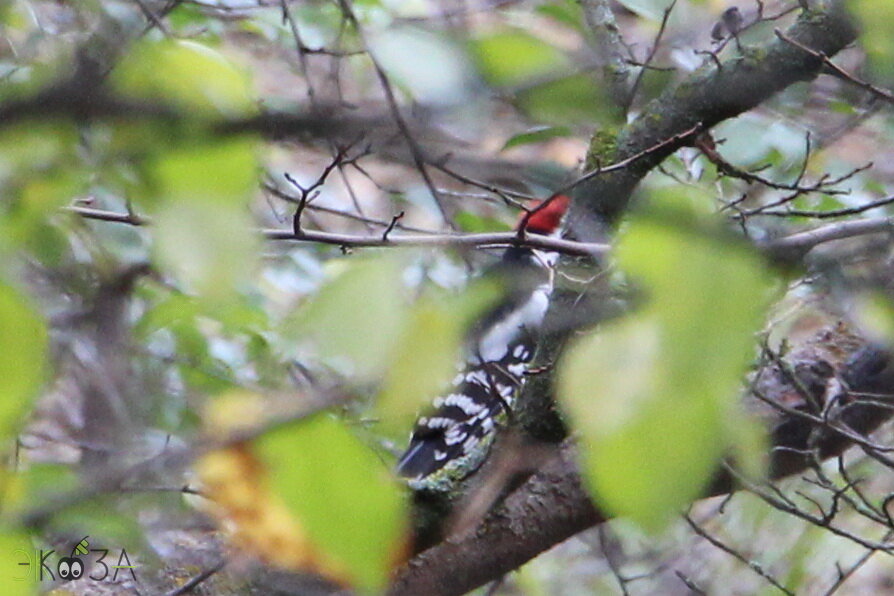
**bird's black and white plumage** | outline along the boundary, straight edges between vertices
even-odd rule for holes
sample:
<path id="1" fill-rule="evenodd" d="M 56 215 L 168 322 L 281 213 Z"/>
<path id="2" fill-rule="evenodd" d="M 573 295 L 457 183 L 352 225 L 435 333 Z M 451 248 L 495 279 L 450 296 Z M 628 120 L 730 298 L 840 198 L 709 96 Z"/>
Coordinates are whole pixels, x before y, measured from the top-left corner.
<path id="1" fill-rule="evenodd" d="M 409 445 L 397 464 L 398 472 L 409 479 L 410 486 L 418 490 L 448 490 L 455 482 L 476 470 L 484 460 L 498 428 L 510 417 L 514 399 L 525 382 L 525 373 L 534 353 L 552 289 L 553 267 L 558 254 L 522 247 L 507 248 L 494 274 L 502 277 L 507 289 L 506 299 L 477 323 L 470 334 L 465 360 L 448 393 L 436 399 L 432 413 L 418 420 Z M 524 222 L 527 231 L 545 234 L 555 234 L 568 204 L 568 197 L 558 196 Z"/>

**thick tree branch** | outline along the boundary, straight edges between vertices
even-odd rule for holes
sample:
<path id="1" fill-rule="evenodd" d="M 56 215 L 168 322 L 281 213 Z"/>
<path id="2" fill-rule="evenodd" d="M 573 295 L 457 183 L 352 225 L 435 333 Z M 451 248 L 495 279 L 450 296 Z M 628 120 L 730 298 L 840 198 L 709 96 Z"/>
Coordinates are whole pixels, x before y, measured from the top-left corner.
<path id="1" fill-rule="evenodd" d="M 814 247 L 828 242 L 870 234 L 887 233 L 894 231 L 894 217 L 879 217 L 840 222 L 797 233 L 768 242 L 765 246 L 770 253 L 788 260 L 794 261 L 802 257 Z"/>
<path id="2" fill-rule="evenodd" d="M 582 0 L 581 5 L 585 21 L 591 33 L 595 52 L 602 70 L 602 78 L 604 82 L 611 90 L 613 99 L 621 109 L 626 109 L 629 103 L 630 90 L 627 83 L 629 76 L 629 69 L 623 41 L 608 0 Z"/>
<path id="3" fill-rule="evenodd" d="M 394 595 L 414 594 L 445 595 L 461 594 L 510 572 L 546 549 L 606 519 L 595 507 L 581 484 L 575 461 L 573 441 L 566 440 L 551 459 L 488 515 L 472 535 L 449 539 L 415 557 L 395 576 L 390 593 Z M 827 458 L 837 455 L 853 443 L 851 437 L 871 432 L 894 413 L 876 401 L 853 397 L 838 419 L 824 421 L 809 413 L 807 407 L 791 409 L 786 405 L 799 390 L 786 377 L 779 362 L 768 362 L 756 376 L 766 378 L 759 386 L 761 401 L 752 394 L 745 402 L 752 409 L 759 410 L 772 431 L 771 478 L 778 479 L 798 473 L 811 466 L 814 457 Z M 845 379 L 853 396 L 863 393 L 875 396 L 894 394 L 894 374 L 889 355 L 876 347 L 856 344 L 852 335 L 835 330 L 817 336 L 818 347 L 808 347 L 790 360 L 800 374 L 797 385 L 809 385 L 815 370 L 830 366 L 824 346 L 833 344 L 847 351 L 847 358 L 832 377 Z M 736 487 L 731 474 L 723 470 L 706 492 L 706 496 L 725 494 Z M 817 399 L 838 400 L 832 395 L 819 395 Z M 764 407 L 764 399 L 780 407 Z M 827 387 L 819 382 L 820 391 Z"/>
<path id="4" fill-rule="evenodd" d="M 811 6 L 785 34 L 787 41 L 778 38 L 764 47 L 745 50 L 743 54 L 718 66 L 710 63 L 681 83 L 647 105 L 640 116 L 622 129 L 614 142 L 602 140 L 595 142 L 588 157 L 588 164 L 617 162 L 695 127 L 709 129 L 723 121 L 748 111 L 794 83 L 814 79 L 824 67 L 822 56 L 832 56 L 855 40 L 857 33 L 840 1 L 815 0 Z M 571 231 L 578 239 L 590 241 L 601 239 L 605 223 L 615 223 L 626 210 L 634 189 L 645 175 L 686 142 L 681 140 L 632 163 L 630 167 L 590 179 L 575 191 L 570 224 Z M 813 49 L 816 54 L 806 52 L 791 42 Z"/>
<path id="5" fill-rule="evenodd" d="M 450 539 L 416 556 L 396 576 L 390 590 L 391 595 L 425 594 L 429 596 L 461 594 L 497 578 L 520 566 L 544 550 L 605 519 L 594 507 L 590 498 L 580 483 L 571 445 L 567 444 L 518 490 L 509 495 L 481 524 L 477 532 L 458 540 Z"/>
<path id="6" fill-rule="evenodd" d="M 687 131 L 708 129 L 757 106 L 790 85 L 815 78 L 824 67 L 824 57 L 832 56 L 856 39 L 857 32 L 845 12 L 842 1 L 816 0 L 786 33 L 785 40 L 778 38 L 762 48 L 742 51 L 742 55 L 723 64 L 709 64 L 646 106 L 637 119 L 621 129 L 616 137 L 606 130 L 595 134 L 587 160 L 588 169 L 598 172 L 602 164 L 623 162 L 633 156 L 640 156 L 624 168 L 596 174 L 576 186 L 568 225 L 571 235 L 582 241 L 605 241 L 608 226 L 618 221 L 628 207 L 635 187 L 649 172 L 680 147 L 692 142 Z M 566 443 L 560 456 L 539 470 L 485 518 L 474 535 L 447 540 L 415 557 L 395 577 L 392 594 L 460 594 L 511 571 L 548 548 L 605 519 L 582 488 Z M 773 477 L 793 474 L 809 465 L 809 456 L 792 457 L 789 450 L 774 451 Z M 866 433 L 891 415 L 889 411 L 868 406 L 852 409 L 860 415 L 856 429 Z M 838 431 L 823 428 L 821 442 L 823 456 L 841 452 L 850 442 Z M 808 433 L 795 432 L 792 436 L 795 442 L 812 435 L 815 426 L 807 421 L 797 420 L 777 427 L 796 431 L 806 426 Z M 811 236 L 781 249 L 803 255 L 810 247 L 827 240 Z M 719 478 L 710 495 L 727 491 L 733 486 L 729 477 Z M 774 435 L 774 445 L 810 451 L 805 444 L 788 445 L 786 436 Z M 529 396 L 535 384 L 531 382 L 519 399 L 519 407 Z M 817 54 L 804 51 L 803 47 L 812 48 Z M 889 394 L 894 388 L 894 383 L 887 384 Z"/>
<path id="7" fill-rule="evenodd" d="M 11 99 L 0 103 L 0 128 L 31 120 L 70 119 L 80 123 L 103 121 L 156 121 L 169 124 L 198 123 L 204 124 L 204 130 L 186 126 L 174 127 L 170 130 L 183 130 L 193 134 L 198 130 L 203 130 L 213 136 L 226 136 L 253 134 L 272 140 L 318 138 L 352 138 L 359 132 L 382 129 L 382 119 L 378 115 L 366 116 L 353 115 L 333 106 L 322 106 L 318 109 L 277 112 L 269 111 L 251 115 L 211 118 L 149 98 L 132 98 L 117 93 L 108 87 L 104 79 L 95 74 L 78 69 L 72 78 L 58 82 L 33 95 Z"/>

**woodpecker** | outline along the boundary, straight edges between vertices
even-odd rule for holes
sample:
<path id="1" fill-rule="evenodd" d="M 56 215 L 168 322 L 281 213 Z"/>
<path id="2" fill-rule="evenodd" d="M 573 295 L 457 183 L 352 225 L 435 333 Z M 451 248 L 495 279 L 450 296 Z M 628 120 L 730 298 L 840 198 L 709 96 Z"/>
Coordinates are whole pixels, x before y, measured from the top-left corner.
<path id="1" fill-rule="evenodd" d="M 506 287 L 506 298 L 474 325 L 468 337 L 465 359 L 447 394 L 434 399 L 432 414 L 418 419 L 408 447 L 397 463 L 397 473 L 407 478 L 410 486 L 417 490 L 448 491 L 456 482 L 474 472 L 484 461 L 498 429 L 505 424 L 511 415 L 514 398 L 525 383 L 525 372 L 533 356 L 553 285 L 553 268 L 558 253 L 525 247 L 508 247 L 492 273 L 502 279 Z M 545 235 L 557 235 L 571 200 L 566 195 L 554 195 L 518 220 L 525 231 Z"/>

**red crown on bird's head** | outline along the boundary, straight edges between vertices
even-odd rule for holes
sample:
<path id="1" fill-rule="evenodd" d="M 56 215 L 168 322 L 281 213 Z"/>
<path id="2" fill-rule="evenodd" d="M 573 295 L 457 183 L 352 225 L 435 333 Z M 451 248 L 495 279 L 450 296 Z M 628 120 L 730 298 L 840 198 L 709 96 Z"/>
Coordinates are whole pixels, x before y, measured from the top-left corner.
<path id="1" fill-rule="evenodd" d="M 522 213 L 519 219 L 518 225 L 523 226 L 526 232 L 549 235 L 557 231 L 565 214 L 570 206 L 570 198 L 564 194 L 556 194 L 547 199 L 535 203 L 530 212 Z"/>

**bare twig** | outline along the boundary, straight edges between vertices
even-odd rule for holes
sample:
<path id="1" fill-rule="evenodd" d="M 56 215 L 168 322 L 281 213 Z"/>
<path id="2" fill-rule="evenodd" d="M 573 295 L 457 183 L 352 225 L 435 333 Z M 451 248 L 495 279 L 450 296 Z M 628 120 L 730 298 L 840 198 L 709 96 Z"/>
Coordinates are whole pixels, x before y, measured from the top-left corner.
<path id="1" fill-rule="evenodd" d="M 228 561 L 222 561 L 203 571 L 190 579 L 181 586 L 165 593 L 165 596 L 181 596 L 191 592 L 212 576 L 222 570 L 226 565 Z"/>
<path id="2" fill-rule="evenodd" d="M 629 103 L 633 103 L 645 73 L 651 66 L 651 64 L 660 46 L 661 41 L 666 29 L 669 18 L 676 4 L 676 0 L 673 0 L 664 10 L 661 22 L 657 33 L 647 56 L 641 66 L 641 70 L 637 74 L 629 94 Z"/>
<path id="3" fill-rule="evenodd" d="M 894 196 L 890 196 L 863 205 L 827 211 L 821 211 L 799 210 L 794 209 L 778 211 L 762 211 L 757 214 L 764 216 L 793 217 L 807 217 L 817 219 L 829 219 L 850 216 L 860 214 L 873 209 L 889 205 L 894 203 Z"/>
<path id="4" fill-rule="evenodd" d="M 169 31 L 163 22 L 161 17 L 154 12 L 147 6 L 143 0 L 134 0 L 146 18 L 150 23 L 150 25 L 147 29 L 147 31 L 154 27 L 158 29 L 166 37 L 170 37 L 171 35 Z"/>
<path id="5" fill-rule="evenodd" d="M 683 144 L 704 130 L 702 123 L 697 123 L 686 130 L 659 141 L 653 145 L 623 159 L 606 166 L 599 165 L 583 174 L 573 181 L 557 190 L 555 195 L 567 194 L 576 187 L 601 175 L 619 171 L 624 169 L 639 161 L 661 152 L 669 148 Z"/>
<path id="6" fill-rule="evenodd" d="M 628 596 L 629 592 L 627 585 L 630 581 L 622 572 L 620 566 L 609 551 L 608 537 L 605 525 L 600 525 L 597 530 L 600 547 L 604 558 L 612 574 L 616 580 L 623 595 Z"/>
<path id="7" fill-rule="evenodd" d="M 707 596 L 707 593 L 698 586 L 688 577 L 683 573 L 678 570 L 674 573 L 694 595 L 695 594 L 702 596 Z"/>
<path id="8" fill-rule="evenodd" d="M 387 75 L 372 52 L 368 52 L 371 63 L 382 88 L 392 116 L 411 153 L 415 165 L 447 225 L 452 229 L 456 229 L 451 217 L 445 207 L 442 199 L 427 169 L 426 162 L 422 148 L 418 144 L 401 112 L 391 84 Z M 364 46 L 368 48 L 364 31 L 357 19 L 349 0 L 339 0 L 338 3 L 344 16 L 351 24 L 360 39 L 363 40 Z"/>
<path id="9" fill-rule="evenodd" d="M 809 136 L 807 141 L 808 147 L 798 176 L 794 183 L 780 183 L 762 177 L 737 167 L 725 160 L 717 150 L 713 140 L 709 135 L 704 134 L 696 142 L 696 146 L 708 160 L 716 166 L 719 172 L 728 176 L 740 179 L 751 184 L 758 184 L 772 189 L 794 191 L 794 195 L 785 198 L 782 202 L 789 202 L 804 194 L 820 192 L 829 195 L 846 194 L 847 191 L 835 189 L 834 186 L 852 177 L 861 171 L 870 168 L 871 164 L 856 168 L 843 176 L 831 179 L 827 176 L 820 177 L 813 185 L 801 185 L 804 175 L 809 155 Z M 745 216 L 760 214 L 766 214 L 763 210 L 771 205 L 765 205 L 758 209 L 740 212 Z"/>
<path id="10" fill-rule="evenodd" d="M 572 255 L 587 256 L 603 256 L 609 252 L 610 246 L 604 244 L 577 242 L 532 234 L 528 234 L 521 241 L 515 232 L 469 234 L 411 235 L 388 236 L 384 239 L 380 236 L 365 236 L 301 230 L 297 234 L 288 230 L 263 230 L 265 237 L 271 240 L 310 242 L 348 247 L 458 247 L 462 246 L 483 248 L 490 247 L 521 246 L 544 249 Z"/>
<path id="11" fill-rule="evenodd" d="M 529 234 L 520 240 L 515 232 L 504 232 L 469 234 L 452 234 L 402 235 L 395 236 L 390 234 L 371 236 L 334 233 L 300 229 L 299 231 L 290 230 L 266 229 L 260 231 L 268 240 L 284 241 L 313 242 L 348 247 L 473 247 L 480 248 L 514 246 L 525 246 L 544 249 L 573 255 L 592 256 L 601 256 L 609 253 L 610 247 L 605 244 L 577 242 L 533 234 Z M 151 224 L 151 220 L 145 217 L 111 212 L 89 208 L 72 206 L 65 209 L 87 219 L 139 226 Z M 396 221 L 392 230 L 398 226 Z"/>
<path id="12" fill-rule="evenodd" d="M 417 246 L 440 247 L 461 246 L 482 248 L 504 246 L 526 246 L 559 252 L 564 254 L 599 257 L 608 254 L 611 248 L 608 244 L 571 241 L 532 234 L 519 238 L 517 232 L 502 232 L 471 234 L 449 234 L 403 235 L 386 237 L 344 234 L 301 229 L 297 233 L 293 230 L 267 229 L 260 231 L 268 240 L 308 242 L 350 247 L 400 247 Z M 802 256 L 818 245 L 838 240 L 894 231 L 894 216 L 851 221 L 838 222 L 764 242 L 757 243 L 757 247 L 772 255 L 790 258 Z M 88 219 L 140 226 L 151 224 L 150 218 L 134 214 L 118 213 L 84 207 L 72 206 L 65 209 Z M 376 222 L 386 227 L 388 223 Z"/>
<path id="13" fill-rule="evenodd" d="M 359 214 L 312 203 L 306 205 L 305 210 L 324 213 L 378 227 L 385 228 L 389 226 L 390 222 L 369 217 Z M 272 183 L 263 183 L 263 189 L 276 197 L 288 202 L 297 204 L 300 203 L 300 197 L 292 195 L 280 189 Z M 397 223 L 393 228 L 408 231 L 427 234 L 435 234 L 439 231 L 410 226 L 401 223 Z"/>
<path id="14" fill-rule="evenodd" d="M 787 35 L 779 29 L 775 29 L 774 32 L 777 37 L 787 43 L 804 51 L 817 59 L 822 61 L 825 67 L 841 79 L 849 82 L 867 91 L 876 97 L 889 103 L 894 103 L 894 94 L 887 90 L 860 79 L 849 73 L 837 65 L 824 53 L 810 48 Z"/>
<path id="15" fill-rule="evenodd" d="M 341 164 L 349 161 L 346 156 L 354 144 L 349 144 L 345 146 L 338 148 L 336 154 L 330 162 L 323 170 L 315 181 L 307 187 L 302 186 L 288 173 L 284 173 L 284 176 L 289 183 L 298 190 L 299 194 L 297 207 L 293 219 L 293 228 L 297 235 L 301 229 L 301 217 L 308 203 L 314 199 L 319 192 L 319 190 L 325 183 L 330 174 L 334 170 Z M 360 157 L 355 155 L 353 161 Z"/>
<path id="16" fill-rule="evenodd" d="M 390 233 L 395 227 L 400 220 L 404 217 L 405 213 L 406 212 L 402 211 L 395 215 L 392 219 L 390 223 L 387 227 L 382 234 L 382 240 L 387 241 Z"/>
<path id="17" fill-rule="evenodd" d="M 682 517 L 694 532 L 717 548 L 735 558 L 764 579 L 774 587 L 780 591 L 790 596 L 794 596 L 794 592 L 788 589 L 766 571 L 763 568 L 758 562 L 749 559 L 745 557 L 734 548 L 730 547 L 718 539 L 714 537 L 692 520 L 693 519 L 687 514 Z"/>
<path id="18" fill-rule="evenodd" d="M 838 571 L 838 577 L 836 580 L 824 594 L 824 596 L 831 596 L 837 592 L 853 575 L 875 555 L 877 551 L 868 550 L 861 556 L 846 570 L 842 570 L 839 566 Z"/>
<path id="19" fill-rule="evenodd" d="M 744 195 L 741 199 L 727 205 L 726 208 L 735 208 L 737 212 L 735 218 L 743 221 L 750 216 L 769 214 L 770 215 L 776 215 L 783 212 L 775 212 L 770 210 L 790 203 L 807 192 L 822 192 L 828 194 L 837 194 L 828 190 L 860 172 L 871 168 L 873 164 L 871 162 L 855 168 L 843 175 L 836 178 L 829 179 L 825 175 L 815 184 L 815 188 L 809 187 L 800 187 L 793 192 L 779 199 L 750 210 L 737 208 L 737 204 L 748 197 Z M 771 187 L 772 183 L 763 181 L 760 183 Z"/>
<path id="20" fill-rule="evenodd" d="M 86 219 L 126 224 L 136 226 L 142 226 L 147 225 L 152 222 L 148 218 L 131 213 L 117 213 L 109 211 L 80 206 L 68 206 L 64 210 L 78 215 Z"/>
<path id="21" fill-rule="evenodd" d="M 759 24 L 778 20 L 799 9 L 797 6 L 784 7 L 776 14 L 765 16 L 763 3 L 761 0 L 757 0 L 758 9 L 753 20 L 741 25 L 737 28 L 736 35 L 724 36 L 718 43 L 714 51 L 719 53 L 730 41 L 735 40 L 739 46 L 739 39 L 736 39 L 743 33 Z"/>

